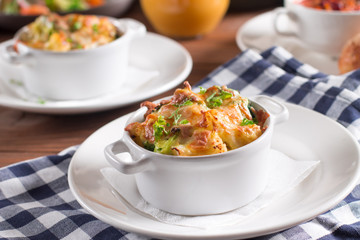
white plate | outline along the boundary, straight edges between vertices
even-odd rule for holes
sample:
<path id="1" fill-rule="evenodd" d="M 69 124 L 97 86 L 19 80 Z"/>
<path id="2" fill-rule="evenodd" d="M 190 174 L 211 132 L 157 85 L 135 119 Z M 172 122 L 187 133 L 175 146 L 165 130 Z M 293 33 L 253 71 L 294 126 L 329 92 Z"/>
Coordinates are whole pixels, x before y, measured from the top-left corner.
<path id="1" fill-rule="evenodd" d="M 117 140 L 121 137 L 128 115 L 113 121 L 101 128 L 93 134 L 82 144 L 73 157 L 69 167 L 68 178 L 70 188 L 79 203 L 91 214 L 103 221 L 123 230 L 159 238 L 184 239 L 228 239 L 253 237 L 279 231 L 296 225 L 313 218 L 333 207 L 348 195 L 355 186 L 359 177 L 360 169 L 359 161 L 360 155 L 358 144 L 354 137 L 342 126 L 334 121 L 318 113 L 293 104 L 286 104 L 290 113 L 290 120 L 275 127 L 273 139 L 273 148 L 283 152 L 294 159 L 317 159 L 322 162 L 311 175 L 287 195 L 240 223 L 235 225 L 222 228 L 206 229 L 207 230 L 188 227 L 183 227 L 162 223 L 140 214 L 131 208 L 129 208 L 114 195 L 109 185 L 100 173 L 101 168 L 110 166 L 105 159 L 103 152 L 105 146 Z M 134 180 L 129 176 L 124 178 L 123 187 L 135 190 Z"/>
<path id="2" fill-rule="evenodd" d="M 178 43 L 173 40 L 154 33 L 147 33 L 144 38 L 137 39 L 131 44 L 130 53 L 130 64 L 134 74 L 130 75 L 127 84 L 140 81 L 137 79 L 131 79 L 135 76 L 138 77 L 145 73 L 157 73 L 143 84 L 137 84 L 135 88 L 129 88 L 127 92 L 122 91 L 116 92 L 99 97 L 90 99 L 75 101 L 51 101 L 45 100 L 45 104 L 40 101 L 29 101 L 21 98 L 9 89 L 9 84 L 4 84 L 0 85 L 0 105 L 21 110 L 40 113 L 63 114 L 73 114 L 93 112 L 106 110 L 127 105 L 144 100 L 164 92 L 176 86 L 186 79 L 192 68 L 192 59 L 188 51 Z M 137 69 L 142 70 L 142 73 L 136 73 Z"/>
<path id="3" fill-rule="evenodd" d="M 330 57 L 330 56 L 307 49 L 298 38 L 290 36 L 279 35 L 275 32 L 273 24 L 274 11 L 270 11 L 259 15 L 246 22 L 238 31 L 236 35 L 236 41 L 239 48 L 243 51 L 249 48 L 261 52 L 273 46 L 281 46 L 294 55 L 297 59 L 314 67 L 326 74 L 331 74 L 335 75 L 339 74 L 337 63 L 337 59 Z M 279 22 L 279 24 L 287 24 L 285 21 L 283 22 Z"/>

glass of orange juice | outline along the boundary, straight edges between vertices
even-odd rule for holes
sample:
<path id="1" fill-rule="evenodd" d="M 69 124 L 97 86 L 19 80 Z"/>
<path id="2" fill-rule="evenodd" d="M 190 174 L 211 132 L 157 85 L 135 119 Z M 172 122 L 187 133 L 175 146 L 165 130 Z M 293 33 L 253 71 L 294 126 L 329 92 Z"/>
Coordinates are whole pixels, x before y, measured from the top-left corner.
<path id="1" fill-rule="evenodd" d="M 230 0 L 141 0 L 140 2 L 143 12 L 156 31 L 161 34 L 176 38 L 191 38 L 201 36 L 210 32 L 215 29 L 215 28 L 222 19 L 228 8 Z"/>

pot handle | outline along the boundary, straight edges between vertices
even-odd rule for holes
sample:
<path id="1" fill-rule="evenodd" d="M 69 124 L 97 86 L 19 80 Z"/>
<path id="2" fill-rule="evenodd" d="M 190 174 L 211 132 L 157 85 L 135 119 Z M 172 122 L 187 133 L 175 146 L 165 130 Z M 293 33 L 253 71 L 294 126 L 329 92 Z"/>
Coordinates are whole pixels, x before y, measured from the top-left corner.
<path id="1" fill-rule="evenodd" d="M 145 35 L 147 31 L 145 25 L 142 23 L 136 20 L 129 18 L 120 18 L 122 19 L 117 19 L 117 24 L 119 24 L 123 29 L 124 27 L 131 37 L 140 37 Z"/>
<path id="2" fill-rule="evenodd" d="M 116 169 L 121 172 L 125 174 L 133 174 L 145 171 L 149 169 L 151 162 L 149 158 L 145 155 L 136 156 L 135 154 L 131 154 L 129 149 L 122 139 L 112 143 L 105 147 L 104 152 L 106 158 L 111 165 Z"/>
<path id="3" fill-rule="evenodd" d="M 1 44 L 0 51 L 0 52 L 2 59 L 8 63 L 15 65 L 24 64 L 28 62 L 30 58 L 30 54 L 27 52 L 20 53 L 15 50 L 14 47 L 14 40 L 9 40 Z"/>
<path id="4" fill-rule="evenodd" d="M 265 107 L 268 112 L 269 110 L 269 112 L 274 119 L 274 123 L 277 124 L 288 120 L 289 116 L 289 112 L 286 106 L 281 103 L 273 98 L 263 95 L 259 95 L 251 97 L 251 99 Z"/>
<path id="5" fill-rule="evenodd" d="M 275 31 L 278 35 L 291 36 L 298 36 L 298 32 L 293 29 L 295 28 L 289 29 L 282 29 L 279 25 L 280 22 L 283 22 L 281 18 L 283 16 L 285 16 L 286 17 L 288 21 L 290 21 L 295 22 L 293 21 L 292 21 L 290 16 L 291 14 L 288 9 L 281 7 L 274 9 L 273 26 Z"/>

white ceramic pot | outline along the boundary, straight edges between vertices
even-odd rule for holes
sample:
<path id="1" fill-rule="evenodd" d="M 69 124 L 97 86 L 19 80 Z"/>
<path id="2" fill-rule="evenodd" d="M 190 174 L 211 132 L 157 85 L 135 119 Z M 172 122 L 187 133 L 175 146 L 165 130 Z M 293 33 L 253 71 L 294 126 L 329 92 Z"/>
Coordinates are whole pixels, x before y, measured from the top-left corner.
<path id="1" fill-rule="evenodd" d="M 274 29 L 279 34 L 289 36 L 293 36 L 299 38 L 306 47 L 312 50 L 327 54 L 334 57 L 338 57 L 340 54 L 342 49 L 347 41 L 359 32 L 360 18 L 360 11 L 354 11 L 348 12 L 320 10 L 306 7 L 298 3 L 300 1 L 294 0 L 284 0 L 285 8 L 280 8 L 276 10 L 274 21 Z"/>
<path id="2" fill-rule="evenodd" d="M 9 41 L 1 46 L 1 55 L 5 61 L 14 65 L 21 65 L 21 73 L 25 88 L 30 92 L 36 95 L 47 99 L 58 100 L 73 100 L 90 98 L 118 90 L 126 80 L 126 75 L 128 64 L 128 52 L 131 41 L 134 37 L 143 36 L 146 32 L 145 26 L 141 23 L 132 19 L 119 19 L 109 18 L 123 35 L 112 42 L 92 49 L 80 50 L 76 50 L 65 52 L 57 52 L 35 49 L 27 46 L 21 43 L 18 44 L 18 52 L 14 51 L 13 46 L 14 42 L 21 33 L 26 30 L 26 26 L 21 29 L 17 32 L 13 41 Z"/>
<path id="3" fill-rule="evenodd" d="M 189 157 L 170 156 L 149 151 L 136 144 L 126 131 L 120 140 L 107 146 L 105 150 L 105 155 L 110 164 L 120 172 L 126 174 L 134 174 L 139 192 L 146 201 L 158 208 L 171 213 L 183 215 L 204 215 L 222 213 L 238 208 L 250 202 L 260 195 L 266 186 L 268 179 L 268 159 L 274 124 L 284 121 L 288 118 L 288 112 L 285 106 L 269 97 L 257 96 L 252 104 L 257 109 L 263 109 L 271 115 L 266 122 L 268 128 L 260 137 L 251 143 L 240 148 L 223 153 L 205 156 Z M 144 120 L 143 116 L 147 109 L 144 107 L 135 112 L 130 118 L 127 123 Z M 262 105 L 266 105 L 276 110 L 270 111 Z"/>

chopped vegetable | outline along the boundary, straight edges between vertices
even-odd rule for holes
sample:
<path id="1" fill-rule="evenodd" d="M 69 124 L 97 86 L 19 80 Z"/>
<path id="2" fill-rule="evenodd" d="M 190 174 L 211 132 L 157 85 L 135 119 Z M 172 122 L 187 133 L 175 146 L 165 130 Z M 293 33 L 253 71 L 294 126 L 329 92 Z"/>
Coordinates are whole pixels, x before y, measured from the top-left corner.
<path id="1" fill-rule="evenodd" d="M 255 121 L 247 119 L 248 118 L 244 118 L 240 125 L 243 126 L 256 124 Z"/>
<path id="2" fill-rule="evenodd" d="M 307 7 L 313 8 L 321 10 L 334 11 L 355 11 L 360 10 L 360 4 L 358 0 L 298 0 L 296 2 Z"/>
<path id="3" fill-rule="evenodd" d="M 71 27 L 72 32 L 73 31 L 77 31 L 77 30 L 81 29 L 82 25 L 82 23 L 80 22 L 74 22 Z"/>
<path id="4" fill-rule="evenodd" d="M 100 6 L 105 4 L 105 0 L 2 0 L 0 6 L 0 10 L 3 14 L 12 15 L 37 15 L 46 14 L 50 12 L 66 12 L 73 11 L 86 10 L 91 8 Z"/>
<path id="5" fill-rule="evenodd" d="M 144 148 L 150 151 L 154 151 L 155 147 L 155 145 L 146 141 L 144 144 Z"/>
<path id="6" fill-rule="evenodd" d="M 171 149 L 174 144 L 175 141 L 178 136 L 179 135 L 174 135 L 170 137 L 170 138 L 158 141 L 155 144 L 154 152 L 165 154 L 171 154 Z"/>
<path id="7" fill-rule="evenodd" d="M 181 156 L 194 156 L 215 154 L 232 150 L 248 144 L 258 138 L 267 128 L 265 122 L 269 115 L 265 110 L 252 108 L 249 100 L 241 96 L 238 91 L 222 86 L 223 87 L 214 86 L 207 89 L 200 89 L 200 93 L 191 92 L 191 86 L 185 81 L 185 88 L 176 90 L 172 98 L 164 100 L 159 103 L 145 102 L 140 105 L 148 108 L 144 116 L 145 120 L 141 122 L 130 123 L 125 129 L 136 143 L 146 149 L 158 153 Z"/>
<path id="8" fill-rule="evenodd" d="M 202 94 L 206 93 L 207 89 L 200 86 L 200 94 Z"/>
<path id="9" fill-rule="evenodd" d="M 100 17 L 92 15 L 71 14 L 62 16 L 56 14 L 40 15 L 34 22 L 28 25 L 28 30 L 21 33 L 19 40 L 30 47 L 44 50 L 59 51 L 63 52 L 73 50 L 94 48 L 111 42 L 120 36 L 120 34 L 115 26 L 110 21 L 107 17 Z"/>
<path id="10" fill-rule="evenodd" d="M 172 114 L 169 118 L 169 119 L 174 118 L 174 124 L 177 125 L 182 115 L 180 114 L 179 113 L 179 109 L 184 106 L 189 106 L 193 104 L 193 103 L 190 99 L 186 99 L 184 102 L 179 105 L 175 105 L 177 108 Z"/>
<path id="11" fill-rule="evenodd" d="M 164 134 L 167 135 L 168 133 L 165 128 L 166 124 L 166 121 L 165 121 L 163 116 L 160 115 L 157 120 L 153 125 L 154 131 L 155 140 L 159 140 Z"/>
<path id="12" fill-rule="evenodd" d="M 179 123 L 182 124 L 186 124 L 190 122 L 186 119 L 183 120 Z"/>
<path id="13" fill-rule="evenodd" d="M 223 104 L 223 100 L 227 99 L 232 97 L 232 94 L 229 92 L 225 91 L 221 89 L 218 90 L 220 91 L 214 92 L 206 99 L 206 103 L 207 102 L 209 107 L 212 108 L 218 107 L 222 105 Z"/>

